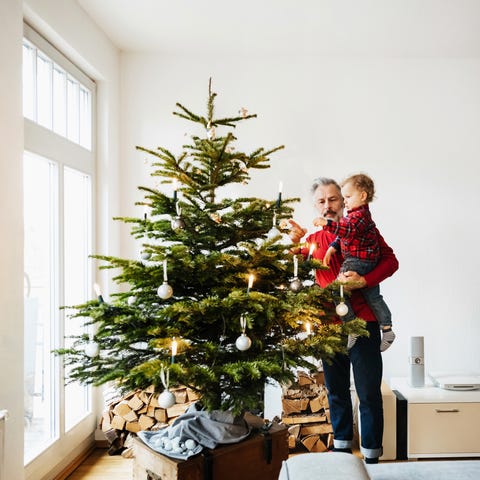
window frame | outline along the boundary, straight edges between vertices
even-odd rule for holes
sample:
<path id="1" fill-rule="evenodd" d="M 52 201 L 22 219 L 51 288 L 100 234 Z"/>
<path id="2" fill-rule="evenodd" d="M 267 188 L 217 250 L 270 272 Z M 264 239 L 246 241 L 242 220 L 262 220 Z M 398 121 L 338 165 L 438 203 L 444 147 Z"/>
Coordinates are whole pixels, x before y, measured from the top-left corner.
<path id="1" fill-rule="evenodd" d="M 24 150 L 54 162 L 58 169 L 57 183 L 58 195 L 60 199 L 57 213 L 59 233 L 58 240 L 58 260 L 55 273 L 57 277 L 56 284 L 55 301 L 59 306 L 64 305 L 64 238 L 63 234 L 64 170 L 70 168 L 89 176 L 91 181 L 90 230 L 89 244 L 94 247 L 96 235 L 95 229 L 96 221 L 95 207 L 96 203 L 96 98 L 96 83 L 54 46 L 24 21 L 24 37 L 53 61 L 87 88 L 91 94 L 91 149 L 86 148 L 55 132 L 53 128 L 48 129 L 24 116 Z M 55 412 L 54 439 L 48 447 L 32 459 L 28 459 L 25 463 L 27 479 L 29 470 L 35 470 L 37 463 L 51 463 L 51 458 L 57 449 L 64 451 L 66 442 L 72 442 L 72 450 L 80 440 L 84 440 L 87 433 L 92 434 L 96 428 L 95 407 L 95 399 L 90 392 L 89 410 L 81 420 L 67 431 L 65 427 L 65 408 L 64 369 L 60 358 L 55 357 L 53 364 L 55 380 Z M 60 310 L 55 328 L 55 348 L 64 347 L 65 318 L 64 311 Z M 94 262 L 86 259 L 90 272 L 90 277 L 94 279 Z"/>

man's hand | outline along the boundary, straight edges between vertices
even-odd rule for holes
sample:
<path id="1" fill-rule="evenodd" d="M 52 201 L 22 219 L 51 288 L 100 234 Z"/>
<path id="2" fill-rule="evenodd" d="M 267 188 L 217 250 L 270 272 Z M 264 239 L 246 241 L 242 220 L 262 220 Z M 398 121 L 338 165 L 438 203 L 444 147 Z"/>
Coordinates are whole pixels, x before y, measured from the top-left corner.
<path id="1" fill-rule="evenodd" d="M 344 288 L 349 291 L 356 289 L 367 287 L 367 283 L 364 277 L 353 271 L 348 271 L 343 273 L 339 274 L 338 279 L 340 282 L 344 282 L 345 284 Z"/>
<path id="2" fill-rule="evenodd" d="M 308 231 L 307 229 L 302 227 L 292 219 L 287 220 L 291 226 L 291 230 L 289 234 L 289 236 L 293 243 L 299 243 L 300 241 L 307 232 Z"/>

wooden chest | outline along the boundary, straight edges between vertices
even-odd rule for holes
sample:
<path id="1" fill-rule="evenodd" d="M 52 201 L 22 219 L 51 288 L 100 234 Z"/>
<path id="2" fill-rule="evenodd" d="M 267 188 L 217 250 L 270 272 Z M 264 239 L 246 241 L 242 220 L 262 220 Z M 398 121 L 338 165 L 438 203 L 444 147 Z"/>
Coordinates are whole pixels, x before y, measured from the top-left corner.
<path id="1" fill-rule="evenodd" d="M 184 461 L 171 458 L 163 455 L 150 448 L 138 438 L 134 438 L 134 451 L 133 480 L 253 480 L 257 479 L 268 480 L 277 480 L 283 460 L 287 459 L 289 454 L 288 441 L 288 433 L 286 427 L 278 425 L 273 425 L 268 433 L 255 433 L 248 438 L 235 444 L 220 446 L 214 449 L 205 449 L 198 455 Z"/>

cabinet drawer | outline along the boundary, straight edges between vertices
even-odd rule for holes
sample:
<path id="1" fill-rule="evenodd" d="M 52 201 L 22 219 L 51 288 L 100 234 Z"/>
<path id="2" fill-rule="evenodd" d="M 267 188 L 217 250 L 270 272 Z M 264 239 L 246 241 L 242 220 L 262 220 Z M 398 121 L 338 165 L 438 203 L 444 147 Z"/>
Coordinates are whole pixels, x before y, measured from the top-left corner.
<path id="1" fill-rule="evenodd" d="M 429 454 L 447 454 L 480 453 L 480 403 L 420 403 L 416 404 L 408 403 L 408 452 L 409 456 Z"/>

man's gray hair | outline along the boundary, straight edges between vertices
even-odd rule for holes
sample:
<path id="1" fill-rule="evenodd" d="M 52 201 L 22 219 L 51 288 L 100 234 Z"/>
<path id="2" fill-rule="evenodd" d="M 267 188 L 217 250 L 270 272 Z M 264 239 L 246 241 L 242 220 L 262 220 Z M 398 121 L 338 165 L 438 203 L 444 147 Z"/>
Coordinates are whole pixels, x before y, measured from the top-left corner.
<path id="1" fill-rule="evenodd" d="M 311 189 L 312 195 L 321 184 L 321 186 L 325 186 L 334 185 L 338 190 L 340 194 L 341 190 L 341 189 L 338 183 L 333 179 L 325 177 L 318 177 L 313 180 Z"/>

